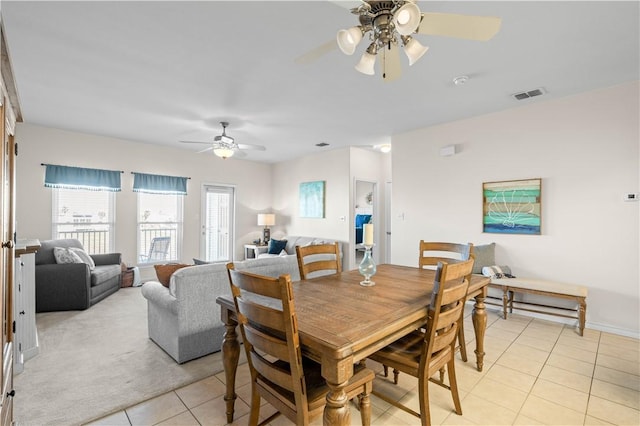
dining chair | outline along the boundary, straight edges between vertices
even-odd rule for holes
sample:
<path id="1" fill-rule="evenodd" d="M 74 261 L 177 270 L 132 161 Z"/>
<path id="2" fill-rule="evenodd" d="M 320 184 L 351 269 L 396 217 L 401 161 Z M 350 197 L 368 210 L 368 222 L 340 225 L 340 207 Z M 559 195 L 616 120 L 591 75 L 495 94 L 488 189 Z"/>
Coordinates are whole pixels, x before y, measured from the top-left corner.
<path id="1" fill-rule="evenodd" d="M 296 252 L 300 276 L 300 279 L 306 279 L 321 275 L 336 274 L 342 272 L 342 267 L 340 257 L 340 247 L 338 242 L 327 244 L 296 246 Z"/>
<path id="2" fill-rule="evenodd" d="M 435 268 L 439 261 L 443 261 L 449 264 L 463 261 L 473 257 L 473 243 L 464 244 L 460 243 L 440 242 L 429 242 L 422 240 L 420 241 L 419 262 L 419 267 L 422 268 L 428 267 Z M 461 313 L 460 324 L 458 331 L 458 342 L 461 359 L 466 362 L 467 360 L 466 342 L 464 334 L 464 309 Z"/>
<path id="3" fill-rule="evenodd" d="M 401 404 L 395 399 L 387 396 L 374 389 L 372 393 L 389 403 L 420 418 L 423 426 L 430 425 L 430 417 L 428 385 L 430 381 L 450 390 L 457 415 L 461 415 L 462 411 L 455 373 L 455 345 L 461 312 L 464 308 L 469 282 L 474 260 L 470 259 L 459 263 L 448 264 L 440 261 L 437 265 L 430 305 L 429 304 L 427 322 L 424 328 L 418 329 L 392 343 L 372 355 L 368 358 L 418 378 L 420 414 Z M 446 367 L 449 385 L 444 382 L 442 375 L 438 379 L 431 377 Z"/>
<path id="4" fill-rule="evenodd" d="M 440 242 L 433 242 L 420 240 L 419 247 L 419 268 L 433 269 L 437 267 L 438 262 L 443 261 L 449 263 L 457 263 L 472 258 L 473 244 L 471 243 L 464 244 L 460 243 Z M 460 324 L 458 331 L 458 342 L 461 359 L 466 362 L 467 360 L 466 343 L 463 324 L 464 318 L 464 309 L 461 313 Z M 394 370 L 394 383 L 398 384 L 398 372 Z M 388 366 L 383 366 L 385 378 L 388 376 Z"/>
<path id="5" fill-rule="evenodd" d="M 277 278 L 268 277 L 235 270 L 232 262 L 227 267 L 230 284 L 251 375 L 251 408 L 249 424 L 254 426 L 258 423 L 261 396 L 278 411 L 260 424 L 270 423 L 278 414 L 283 414 L 291 421 L 298 425 L 308 425 L 310 421 L 322 415 L 329 389 L 321 373 L 321 365 L 308 358 L 302 356 L 291 279 L 288 273 Z M 375 374 L 369 369 L 360 364 L 354 366 L 354 373 L 345 388 L 348 399 L 358 398 L 362 424 L 369 425 L 371 418 L 370 394 L 372 390 Z"/>

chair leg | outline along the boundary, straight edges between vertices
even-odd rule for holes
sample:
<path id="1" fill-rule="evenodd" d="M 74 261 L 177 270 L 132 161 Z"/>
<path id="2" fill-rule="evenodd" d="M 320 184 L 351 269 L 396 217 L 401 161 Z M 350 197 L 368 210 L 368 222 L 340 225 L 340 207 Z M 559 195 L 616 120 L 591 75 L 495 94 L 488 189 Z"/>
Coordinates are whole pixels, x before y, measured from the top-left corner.
<path id="1" fill-rule="evenodd" d="M 260 398 L 261 398 L 256 386 L 255 381 L 252 384 L 251 402 L 249 424 L 250 426 L 254 426 L 258 425 L 259 420 L 260 402 Z"/>
<path id="2" fill-rule="evenodd" d="M 461 316 L 460 322 L 458 328 L 458 340 L 460 351 L 460 353 L 462 361 L 467 362 L 468 357 L 467 359 L 466 343 L 464 333 L 464 316 Z"/>
<path id="3" fill-rule="evenodd" d="M 361 417 L 361 421 L 363 426 L 369 426 L 371 422 L 371 408 L 369 390 L 366 386 L 364 392 L 358 396 L 359 404 L 359 408 Z"/>
<path id="4" fill-rule="evenodd" d="M 449 387 L 451 391 L 456 413 L 459 415 L 462 415 L 462 411 L 457 384 L 456 376 L 455 371 L 455 359 L 452 357 L 448 364 Z"/>
<path id="5" fill-rule="evenodd" d="M 429 402 L 429 395 L 428 390 L 429 382 L 428 378 L 420 378 L 418 388 L 419 386 L 419 398 L 420 410 L 421 426 L 430 426 L 431 424 Z"/>

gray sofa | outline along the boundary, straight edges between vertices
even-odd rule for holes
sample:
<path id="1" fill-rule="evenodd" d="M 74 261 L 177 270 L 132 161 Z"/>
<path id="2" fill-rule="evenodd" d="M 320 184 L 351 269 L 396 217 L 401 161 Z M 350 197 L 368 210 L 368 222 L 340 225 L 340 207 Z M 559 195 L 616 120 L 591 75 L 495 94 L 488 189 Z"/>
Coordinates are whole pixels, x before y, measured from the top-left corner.
<path id="1" fill-rule="evenodd" d="M 77 263 L 57 264 L 54 254 L 54 247 L 61 247 L 66 248 L 70 247 L 83 248 L 79 240 L 75 239 L 44 240 L 35 255 L 36 312 L 62 311 L 73 310 L 84 310 L 114 293 L 120 288 L 121 266 L 121 253 L 98 254 L 90 255 L 95 263 L 95 267 L 92 271 L 87 263 Z"/>
<path id="2" fill-rule="evenodd" d="M 149 281 L 143 284 L 142 293 L 148 303 L 148 323 L 149 337 L 180 364 L 220 350 L 225 330 L 220 317 L 220 310 L 215 299 L 222 294 L 231 297 L 230 287 L 225 262 L 185 267 L 174 272 L 170 280 L 169 289 L 156 281 Z M 282 274 L 290 274 L 292 281 L 299 281 L 300 277 L 295 252 L 295 245 L 318 244 L 326 242 L 332 243 L 336 240 L 328 240 L 311 237 L 301 237 L 291 236 L 282 239 L 287 239 L 286 255 L 262 255 L 258 258 L 234 262 L 236 269 L 273 277 L 277 277 Z"/>
<path id="3" fill-rule="evenodd" d="M 220 350 L 225 330 L 220 317 L 220 310 L 215 299 L 222 294 L 231 297 L 230 287 L 225 263 L 216 263 L 186 267 L 178 270 L 171 276 L 169 288 L 156 281 L 148 281 L 142 285 L 142 294 L 148 301 L 148 324 L 149 338 L 153 341 L 180 364 Z M 273 277 L 289 273 L 294 281 L 300 280 L 296 256 L 283 256 L 273 258 L 249 260 L 234 262 L 236 269 Z"/>

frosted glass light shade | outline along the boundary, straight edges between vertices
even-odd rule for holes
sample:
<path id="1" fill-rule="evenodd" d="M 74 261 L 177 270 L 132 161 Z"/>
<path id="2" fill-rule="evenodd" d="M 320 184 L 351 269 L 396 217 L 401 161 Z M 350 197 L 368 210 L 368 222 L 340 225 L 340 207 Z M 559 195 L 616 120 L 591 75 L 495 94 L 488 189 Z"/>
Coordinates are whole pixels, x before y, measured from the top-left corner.
<path id="1" fill-rule="evenodd" d="M 397 32 L 402 35 L 410 35 L 416 30 L 421 20 L 421 12 L 417 5 L 413 3 L 406 3 L 399 9 L 395 13 L 393 17 L 393 21 Z"/>
<path id="2" fill-rule="evenodd" d="M 376 55 L 368 52 L 365 52 L 362 56 L 359 62 L 355 67 L 356 70 L 364 74 L 371 75 L 375 75 L 375 68 L 374 70 L 375 65 Z"/>
<path id="3" fill-rule="evenodd" d="M 337 43 L 340 49 L 343 53 L 347 55 L 351 55 L 354 53 L 355 49 L 362 39 L 363 34 L 361 27 L 356 26 L 346 30 L 342 30 L 338 31 L 337 36 Z"/>
<path id="4" fill-rule="evenodd" d="M 213 151 L 215 155 L 224 159 L 231 157 L 234 153 L 234 150 L 228 147 L 223 146 L 219 146 L 215 148 L 214 147 Z"/>
<path id="5" fill-rule="evenodd" d="M 391 145 L 389 144 L 384 144 L 379 146 L 381 147 L 379 148 L 382 153 L 389 153 L 391 150 Z"/>
<path id="6" fill-rule="evenodd" d="M 257 223 L 260 226 L 271 226 L 275 225 L 275 214 L 258 214 Z"/>
<path id="7" fill-rule="evenodd" d="M 427 52 L 428 48 L 424 46 L 415 39 L 411 37 L 407 37 L 408 40 L 405 43 L 404 47 L 404 51 L 409 60 L 409 65 L 411 66 L 416 62 Z"/>

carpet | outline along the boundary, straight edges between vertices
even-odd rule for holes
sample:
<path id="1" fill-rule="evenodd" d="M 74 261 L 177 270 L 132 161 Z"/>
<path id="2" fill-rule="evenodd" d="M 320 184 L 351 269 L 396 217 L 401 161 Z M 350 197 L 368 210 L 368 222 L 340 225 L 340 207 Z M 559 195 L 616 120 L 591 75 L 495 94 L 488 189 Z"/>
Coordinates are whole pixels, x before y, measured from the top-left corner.
<path id="1" fill-rule="evenodd" d="M 123 288 L 87 310 L 77 311 L 40 313 L 36 315 L 40 353 L 26 362 L 24 371 L 14 376 L 14 419 L 18 425 L 79 425 L 204 378 L 223 370 L 220 352 L 203 357 L 180 365 L 148 338 L 147 325 L 147 305 L 139 287 Z"/>

